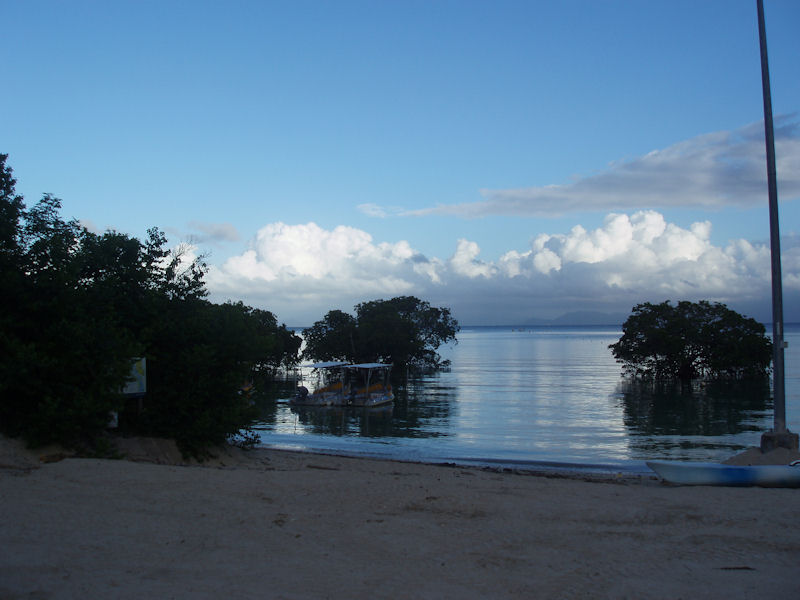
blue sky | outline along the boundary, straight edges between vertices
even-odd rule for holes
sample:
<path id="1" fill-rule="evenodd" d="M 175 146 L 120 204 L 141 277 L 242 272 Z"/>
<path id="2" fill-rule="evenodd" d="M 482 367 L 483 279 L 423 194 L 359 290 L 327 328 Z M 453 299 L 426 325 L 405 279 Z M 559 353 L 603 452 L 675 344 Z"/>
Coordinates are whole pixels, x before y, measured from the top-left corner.
<path id="1" fill-rule="evenodd" d="M 447 307 L 465 324 L 513 324 L 583 309 L 626 314 L 635 302 L 709 298 L 769 320 L 769 256 L 760 69 L 755 0 L 704 1 L 424 2 L 0 1 L 4 91 L 0 100 L 0 152 L 6 152 L 28 206 L 48 191 L 62 199 L 64 212 L 99 232 L 109 227 L 141 238 L 152 225 L 209 257 L 211 298 L 240 300 L 272 311 L 291 326 L 311 323 L 333 307 L 348 310 L 358 301 L 409 293 Z M 799 3 L 794 0 L 765 0 L 779 168 L 786 320 L 800 320 L 800 78 Z"/>

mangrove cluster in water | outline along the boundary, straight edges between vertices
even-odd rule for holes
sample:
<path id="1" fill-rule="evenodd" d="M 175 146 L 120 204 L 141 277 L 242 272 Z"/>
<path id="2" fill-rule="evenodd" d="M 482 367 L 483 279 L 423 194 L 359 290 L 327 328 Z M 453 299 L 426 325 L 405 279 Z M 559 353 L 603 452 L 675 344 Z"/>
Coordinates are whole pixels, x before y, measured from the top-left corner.
<path id="1" fill-rule="evenodd" d="M 681 301 L 674 305 L 666 301 L 659 304 L 645 303 L 637 305 L 623 325 L 623 334 L 619 341 L 609 346 L 616 360 L 623 365 L 625 374 L 634 377 L 657 379 L 671 379 L 687 381 L 698 378 L 721 379 L 739 379 L 762 378 L 769 374 L 772 352 L 771 340 L 766 336 L 764 325 L 740 314 L 719 303 Z"/>

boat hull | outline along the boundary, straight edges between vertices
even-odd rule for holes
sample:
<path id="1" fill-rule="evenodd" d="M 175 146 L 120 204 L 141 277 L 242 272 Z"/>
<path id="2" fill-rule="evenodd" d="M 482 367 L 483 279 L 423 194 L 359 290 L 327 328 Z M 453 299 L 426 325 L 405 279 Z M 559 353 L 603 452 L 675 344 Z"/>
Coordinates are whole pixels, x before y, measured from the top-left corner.
<path id="1" fill-rule="evenodd" d="M 392 393 L 388 392 L 389 393 L 375 394 L 368 397 L 358 396 L 350 400 L 349 405 L 355 407 L 363 407 L 367 408 L 383 406 L 393 403 L 394 397 Z"/>
<path id="2" fill-rule="evenodd" d="M 714 463 L 689 463 L 658 461 L 647 461 L 646 464 L 666 482 L 681 485 L 733 486 L 742 487 L 754 486 L 767 487 L 779 487 L 796 488 L 800 487 L 800 467 L 788 465 L 771 465 L 737 466 Z"/>
<path id="3" fill-rule="evenodd" d="M 305 397 L 297 397 L 290 399 L 289 404 L 296 406 L 311 407 L 327 407 L 332 406 L 335 404 L 333 399 L 320 395 L 314 396 L 310 395 Z"/>

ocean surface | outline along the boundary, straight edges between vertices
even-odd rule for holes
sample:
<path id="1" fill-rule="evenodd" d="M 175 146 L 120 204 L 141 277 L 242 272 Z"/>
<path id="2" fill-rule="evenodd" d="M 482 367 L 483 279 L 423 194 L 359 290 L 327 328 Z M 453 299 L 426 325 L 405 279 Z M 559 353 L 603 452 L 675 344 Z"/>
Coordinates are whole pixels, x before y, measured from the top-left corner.
<path id="1" fill-rule="evenodd" d="M 773 406 L 769 383 L 695 382 L 691 386 L 635 384 L 625 380 L 607 345 L 620 339 L 620 327 L 463 327 L 456 343 L 439 351 L 452 362 L 451 370 L 415 378 L 395 386 L 395 404 L 381 409 L 315 409 L 291 407 L 285 401 L 295 388 L 292 380 L 277 386 L 258 400 L 262 415 L 256 427 L 262 446 L 421 461 L 484 464 L 594 467 L 639 470 L 648 458 L 719 462 L 747 447 L 759 445 L 761 433 L 773 427 Z M 794 432 L 800 431 L 800 325 L 786 325 L 787 348 L 785 352 L 787 425 Z"/>

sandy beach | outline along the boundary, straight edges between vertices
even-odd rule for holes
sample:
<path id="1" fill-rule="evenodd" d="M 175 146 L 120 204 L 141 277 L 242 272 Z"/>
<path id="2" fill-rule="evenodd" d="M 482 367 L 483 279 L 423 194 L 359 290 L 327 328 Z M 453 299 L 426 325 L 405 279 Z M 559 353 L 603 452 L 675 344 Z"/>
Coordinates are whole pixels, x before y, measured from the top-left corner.
<path id="1" fill-rule="evenodd" d="M 179 453 L 164 440 L 132 440 L 127 445 L 128 460 L 66 458 L 58 450 L 28 451 L 16 440 L 0 439 L 0 598 L 372 598 L 727 598 L 800 597 L 800 490 L 749 488 L 673 487 L 652 478 L 594 478 L 552 476 L 264 450 L 227 449 L 206 466 L 182 465 Z"/>

